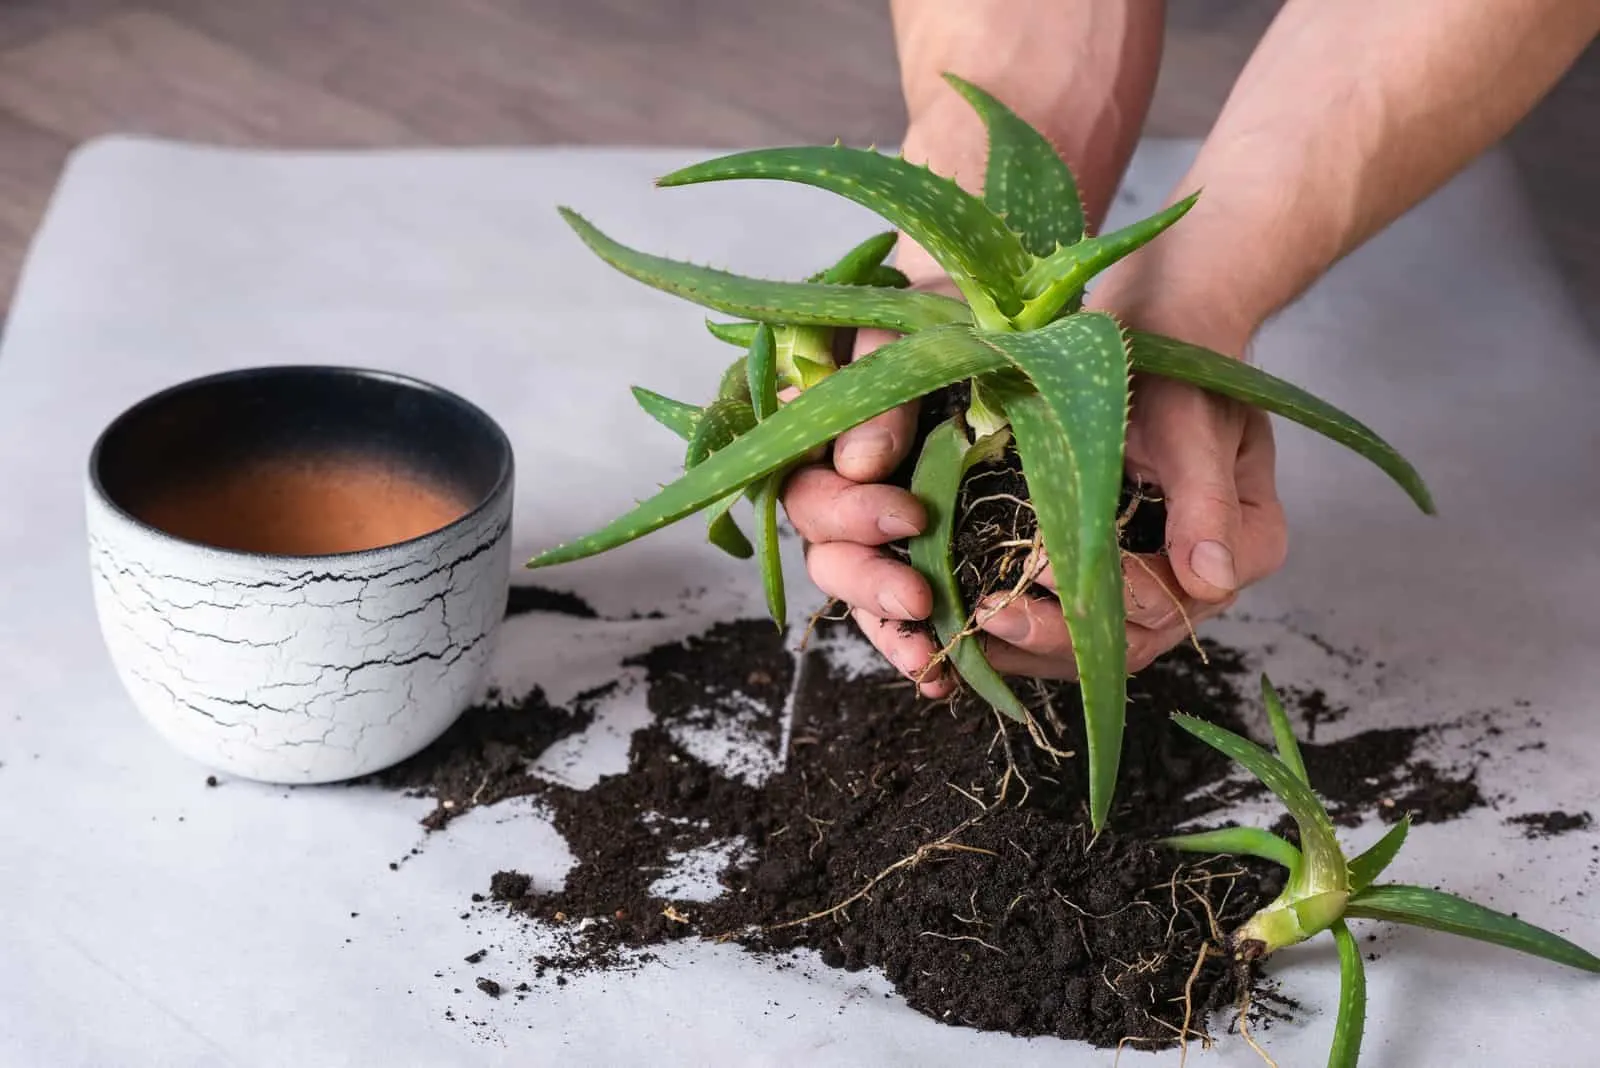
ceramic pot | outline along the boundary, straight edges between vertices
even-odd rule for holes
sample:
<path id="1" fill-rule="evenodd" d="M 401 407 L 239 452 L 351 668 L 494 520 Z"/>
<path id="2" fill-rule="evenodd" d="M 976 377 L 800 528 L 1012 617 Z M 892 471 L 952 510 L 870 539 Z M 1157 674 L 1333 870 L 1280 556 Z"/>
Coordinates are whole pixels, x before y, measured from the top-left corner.
<path id="1" fill-rule="evenodd" d="M 508 590 L 514 465 L 510 441 L 488 415 L 459 396 L 405 376 L 351 368 L 280 366 L 225 373 L 183 383 L 145 399 L 116 418 L 97 440 L 88 464 L 86 507 L 93 590 L 105 645 L 135 708 L 177 749 L 209 767 L 250 779 L 297 784 L 329 782 L 368 774 L 409 757 L 439 737 L 481 693 Z"/>

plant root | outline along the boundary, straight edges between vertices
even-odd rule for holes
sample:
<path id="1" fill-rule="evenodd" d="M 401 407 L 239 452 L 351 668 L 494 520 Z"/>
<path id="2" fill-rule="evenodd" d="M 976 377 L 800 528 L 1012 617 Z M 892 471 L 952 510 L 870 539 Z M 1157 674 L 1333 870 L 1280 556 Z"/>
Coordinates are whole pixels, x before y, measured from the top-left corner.
<path id="1" fill-rule="evenodd" d="M 858 891 L 831 907 L 796 919 L 764 927 L 762 931 L 773 931 L 806 924 L 837 915 L 854 903 L 868 896 L 873 889 L 893 873 L 904 868 L 914 867 L 929 856 L 939 852 L 969 852 L 993 856 L 997 855 L 991 850 L 955 843 L 952 839 L 978 822 L 985 813 L 981 813 L 966 820 L 936 840 L 921 845 L 917 849 L 889 865 L 868 880 Z"/>

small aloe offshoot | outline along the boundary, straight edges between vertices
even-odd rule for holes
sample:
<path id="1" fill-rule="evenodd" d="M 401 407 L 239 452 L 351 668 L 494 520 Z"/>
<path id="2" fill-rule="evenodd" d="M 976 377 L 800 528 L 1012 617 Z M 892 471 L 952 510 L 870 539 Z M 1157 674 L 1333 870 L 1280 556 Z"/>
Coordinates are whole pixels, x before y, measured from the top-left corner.
<path id="1" fill-rule="evenodd" d="M 728 513 L 742 494 L 756 500 L 763 576 L 779 624 L 784 603 L 770 512 L 780 479 L 845 430 L 901 405 L 966 383 L 970 402 L 918 446 L 913 487 L 934 521 L 909 547 L 912 561 L 936 592 L 933 623 L 945 660 L 980 697 L 1014 719 L 1029 721 L 1027 709 L 987 661 L 974 633 L 975 604 L 965 603 L 954 576 L 951 543 L 963 482 L 975 469 L 1015 450 L 1072 643 L 1083 704 L 1092 826 L 1101 830 L 1110 813 L 1122 748 L 1127 665 L 1119 519 L 1132 374 L 1169 377 L 1291 419 L 1359 453 L 1395 480 L 1424 512 L 1433 512 L 1430 494 L 1412 466 L 1372 430 L 1331 405 L 1248 364 L 1178 339 L 1127 329 L 1109 313 L 1083 310 L 1085 287 L 1097 274 L 1159 236 L 1193 208 L 1195 195 L 1109 234 L 1090 234 L 1073 174 L 1045 137 L 982 88 L 947 75 L 988 128 L 989 155 L 982 197 L 903 158 L 837 144 L 740 152 L 687 167 L 657 180 L 664 187 L 743 179 L 795 182 L 835 193 L 873 211 L 928 252 L 953 281 L 962 299 L 913 290 L 884 260 L 896 240 L 894 231 L 862 243 L 832 268 L 798 282 L 750 278 L 629 249 L 564 207 L 562 216 L 599 258 L 634 279 L 733 318 L 708 321 L 713 336 L 747 349 L 746 368 L 770 333 L 777 385 L 798 394 L 764 418 L 732 369 L 717 400 L 702 412 L 636 390 L 646 411 L 692 442 L 683 475 L 603 528 L 533 557 L 528 567 L 550 566 L 602 553 L 708 509 L 712 541 L 739 556 L 754 552 Z M 878 327 L 903 336 L 865 358 L 838 367 L 831 352 L 833 330 Z"/>
<path id="2" fill-rule="evenodd" d="M 1166 846 L 1186 852 L 1251 856 L 1284 866 L 1289 874 L 1283 892 L 1228 936 L 1233 954 L 1250 962 L 1328 931 L 1336 942 L 1341 968 L 1341 993 L 1328 1068 L 1353 1068 L 1358 1063 L 1366 1011 L 1366 983 L 1361 953 L 1346 920 L 1373 919 L 1442 931 L 1517 950 L 1591 973 L 1600 973 L 1600 957 L 1553 933 L 1443 891 L 1419 886 L 1376 882 L 1400 852 L 1409 831 L 1408 815 L 1365 851 L 1348 859 L 1339 843 L 1325 807 L 1312 788 L 1298 744 L 1282 702 L 1266 676 L 1262 677 L 1262 695 L 1275 741 L 1276 755 L 1244 737 L 1201 719 L 1180 714 L 1173 717 L 1178 726 L 1239 763 L 1264 783 L 1284 804 L 1299 831 L 1300 846 L 1261 828 L 1235 827 L 1164 838 Z"/>

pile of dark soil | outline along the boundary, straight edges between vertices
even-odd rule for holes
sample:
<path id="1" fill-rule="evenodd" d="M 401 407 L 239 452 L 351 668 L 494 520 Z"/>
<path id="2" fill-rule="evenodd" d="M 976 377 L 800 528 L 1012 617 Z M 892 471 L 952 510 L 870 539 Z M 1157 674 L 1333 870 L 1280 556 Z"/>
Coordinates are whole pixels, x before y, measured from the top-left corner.
<path id="1" fill-rule="evenodd" d="M 1230 773 L 1225 759 L 1169 727 L 1166 713 L 1180 706 L 1237 727 L 1237 697 L 1215 666 L 1229 655 L 1213 646 L 1211 669 L 1182 653 L 1136 679 L 1116 831 L 1090 838 L 1080 760 L 1052 760 L 1017 729 L 974 706 L 929 705 L 892 675 L 856 676 L 815 650 L 801 660 L 788 762 L 758 788 L 695 760 L 675 739 L 675 730 L 736 692 L 761 704 L 776 733 L 795 663 L 769 622 L 720 625 L 707 636 L 646 655 L 654 723 L 634 736 L 629 770 L 582 792 L 551 786 L 543 796 L 577 861 L 559 892 L 540 892 L 527 877 L 503 871 L 491 881 L 491 895 L 518 912 L 573 929 L 571 957 L 542 960 L 544 968 L 587 967 L 617 948 L 647 946 L 683 937 L 728 938 L 761 952 L 814 948 L 826 964 L 851 969 L 878 966 L 912 1006 L 940 1020 L 1025 1035 L 1048 1034 L 1111 1046 L 1128 1039 L 1155 1046 L 1200 1033 L 1210 1012 L 1240 1002 L 1245 975 L 1220 952 L 1221 936 L 1279 890 L 1282 877 L 1265 864 L 1199 861 L 1153 848 L 1147 838 L 1219 805 L 1190 795 Z M 743 854 L 721 874 L 722 895 L 712 901 L 673 901 L 655 889 L 677 856 L 729 841 Z M 1050 741 L 1075 749 L 1073 692 L 1065 685 L 1045 694 L 1069 729 Z"/>
<path id="2" fill-rule="evenodd" d="M 1253 996 L 1252 1022 L 1267 1020 L 1284 1007 L 1261 981 L 1220 951 L 1224 934 L 1280 890 L 1282 873 L 1266 863 L 1179 855 L 1151 846 L 1152 839 L 1181 825 L 1219 825 L 1224 808 L 1259 789 L 1214 751 L 1170 726 L 1168 713 L 1181 710 L 1264 739 L 1255 679 L 1236 652 L 1207 641 L 1204 656 L 1180 648 L 1130 680 L 1130 710 L 1113 828 L 1095 839 L 1088 831 L 1076 692 L 1067 684 L 1040 686 L 1029 695 L 1048 743 L 1079 755 L 1054 759 L 1018 728 L 972 702 L 929 703 L 871 656 L 850 624 L 822 623 L 798 660 L 767 619 L 720 624 L 698 637 L 642 655 L 653 722 L 633 735 L 627 770 L 579 791 L 533 775 L 528 767 L 554 742 L 588 725 L 598 690 L 563 710 L 538 693 L 473 709 L 434 747 L 371 781 L 437 802 L 422 824 L 432 833 L 471 808 L 536 795 L 577 861 L 554 891 L 515 871 L 496 872 L 475 900 L 558 930 L 562 949 L 525 962 L 530 978 L 564 985 L 573 973 L 639 965 L 662 943 L 688 938 L 731 940 L 786 967 L 791 953 L 812 949 L 828 967 L 880 969 L 910 1005 L 938 1020 L 976 1028 L 1152 1048 L 1203 1035 L 1219 1014 Z M 1340 822 L 1413 809 L 1415 819 L 1449 819 L 1480 799 L 1470 775 L 1449 775 L 1414 753 L 1427 730 L 1376 730 L 1304 748 L 1311 774 Z M 708 730 L 736 733 L 765 758 L 712 765 L 691 752 L 684 737 Z M 1341 716 L 1324 695 L 1293 692 L 1290 711 L 1325 724 Z M 702 894 L 683 890 L 682 872 L 709 855 L 712 886 Z M 539 594 L 539 611 L 585 610 Z M 786 755 L 782 716 L 793 705 Z"/>

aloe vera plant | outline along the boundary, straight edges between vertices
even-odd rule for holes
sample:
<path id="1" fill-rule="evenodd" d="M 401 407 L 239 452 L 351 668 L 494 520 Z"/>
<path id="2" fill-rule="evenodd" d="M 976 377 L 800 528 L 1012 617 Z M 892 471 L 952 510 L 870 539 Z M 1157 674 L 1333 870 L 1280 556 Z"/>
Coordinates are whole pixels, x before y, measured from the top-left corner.
<path id="1" fill-rule="evenodd" d="M 1262 676 L 1262 694 L 1275 742 L 1276 754 L 1239 735 L 1204 720 L 1180 714 L 1173 717 L 1179 727 L 1241 764 L 1281 799 L 1298 829 L 1299 846 L 1262 828 L 1234 827 L 1164 838 L 1166 846 L 1185 852 L 1252 856 L 1283 866 L 1289 874 L 1282 893 L 1229 935 L 1232 953 L 1249 962 L 1328 932 L 1336 942 L 1340 964 L 1341 992 L 1328 1068 L 1353 1068 L 1358 1062 L 1366 1013 L 1366 983 L 1362 958 L 1346 920 L 1371 919 L 1432 929 L 1505 947 L 1599 975 L 1600 957 L 1553 933 L 1439 889 L 1376 882 L 1397 856 L 1410 830 L 1407 816 L 1366 850 L 1348 858 L 1339 843 L 1327 811 L 1313 789 L 1288 716 L 1268 677 Z"/>
<path id="2" fill-rule="evenodd" d="M 1099 272 L 1157 237 L 1192 208 L 1194 196 L 1110 234 L 1089 234 L 1073 174 L 1045 138 L 989 93 L 956 77 L 946 76 L 987 124 L 989 155 L 982 197 L 901 157 L 834 144 L 741 152 L 693 165 L 656 180 L 663 188 L 739 179 L 794 182 L 827 190 L 869 208 L 928 251 L 953 280 L 963 299 L 915 291 L 885 260 L 897 237 L 893 231 L 863 241 L 833 266 L 799 282 L 756 279 L 652 255 L 622 245 L 567 208 L 561 213 L 585 244 L 608 264 L 643 283 L 734 318 L 707 322 L 713 336 L 746 349 L 704 408 L 634 390 L 645 411 L 689 442 L 683 475 L 602 528 L 533 557 L 529 567 L 545 567 L 601 553 L 704 511 L 711 542 L 739 557 L 758 555 L 773 617 L 782 625 L 785 608 L 776 545 L 775 498 L 784 475 L 840 433 L 894 407 L 969 382 L 971 402 L 927 439 L 918 454 L 914 489 L 935 521 L 910 547 L 911 559 L 936 591 L 935 631 L 959 677 L 1002 713 L 1025 720 L 1028 710 L 986 660 L 952 572 L 950 540 L 964 476 L 1012 447 L 1020 459 L 1043 548 L 1058 582 L 1057 596 L 1072 639 L 1084 713 L 1093 827 L 1103 828 L 1110 810 L 1122 747 L 1127 656 L 1118 524 L 1131 373 L 1175 378 L 1289 418 L 1358 452 L 1388 474 L 1426 513 L 1434 510 L 1428 491 L 1413 467 L 1373 431 L 1335 407 L 1257 368 L 1175 338 L 1126 329 L 1110 314 L 1082 309 L 1085 287 Z M 878 326 L 904 336 L 864 358 L 840 367 L 831 351 L 835 329 Z M 736 527 L 729 511 L 742 495 L 756 502 L 759 554 Z M 772 384 L 799 394 L 777 411 L 764 401 Z"/>

